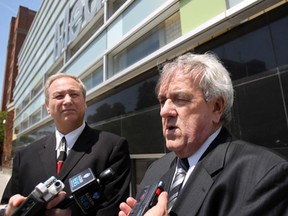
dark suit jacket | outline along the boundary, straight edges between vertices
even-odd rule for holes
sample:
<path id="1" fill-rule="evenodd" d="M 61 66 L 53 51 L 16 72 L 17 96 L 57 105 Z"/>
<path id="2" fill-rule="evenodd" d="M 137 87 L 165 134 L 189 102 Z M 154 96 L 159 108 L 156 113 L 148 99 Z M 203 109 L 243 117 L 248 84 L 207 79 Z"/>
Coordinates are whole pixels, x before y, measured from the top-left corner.
<path id="1" fill-rule="evenodd" d="M 45 182 L 49 177 L 54 176 L 58 179 L 62 180 L 65 185 L 64 190 L 70 195 L 69 178 L 79 173 L 87 168 L 91 168 L 96 177 L 105 169 L 110 167 L 117 173 L 117 178 L 106 185 L 104 190 L 105 200 L 97 214 L 91 214 L 96 216 L 118 215 L 119 208 L 119 204 L 127 198 L 129 194 L 129 186 L 131 174 L 130 165 L 130 159 L 128 149 L 128 144 L 125 139 L 111 133 L 92 129 L 87 124 L 71 150 L 61 170 L 59 177 L 56 173 L 56 156 L 55 147 L 56 139 L 54 133 L 30 145 L 21 151 L 16 153 L 13 163 L 12 177 L 8 183 L 2 198 L 2 203 L 7 203 L 11 196 L 18 193 L 25 196 L 29 195 L 40 182 Z M 83 215 L 79 208 L 75 208 L 76 204 L 73 208 L 73 215 Z"/>
<path id="2" fill-rule="evenodd" d="M 281 157 L 259 146 L 257 146 L 238 140 L 233 140 L 231 136 L 226 129 L 222 129 L 220 133 L 207 150 L 195 167 L 192 173 L 181 192 L 176 202 L 171 211 L 170 215 L 187 216 L 253 216 L 281 216 L 288 215 L 288 162 Z M 140 190 L 146 185 L 150 185 L 157 182 L 161 179 L 165 182 L 165 190 L 168 191 L 170 186 L 176 165 L 175 161 L 176 157 L 175 153 L 169 153 L 152 164 L 146 173 L 140 186 Z"/>

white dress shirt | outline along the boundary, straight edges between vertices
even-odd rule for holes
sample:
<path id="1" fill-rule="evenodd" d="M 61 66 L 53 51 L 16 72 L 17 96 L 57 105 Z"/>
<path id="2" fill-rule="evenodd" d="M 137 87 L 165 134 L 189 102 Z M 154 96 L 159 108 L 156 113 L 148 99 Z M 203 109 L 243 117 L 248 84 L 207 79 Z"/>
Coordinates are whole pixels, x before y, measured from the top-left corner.
<path id="1" fill-rule="evenodd" d="M 76 141 L 84 129 L 85 127 L 85 122 L 83 122 L 83 123 L 80 127 L 69 133 L 65 135 L 61 133 L 56 129 L 55 131 L 56 141 L 56 146 L 55 150 L 57 151 L 57 159 L 60 153 L 60 143 L 63 136 L 65 136 L 66 141 L 67 145 L 67 156 L 68 156 L 70 151 L 74 145 Z"/>
<path id="2" fill-rule="evenodd" d="M 195 153 L 191 156 L 187 158 L 189 163 L 189 168 L 186 174 L 182 187 L 184 186 L 187 181 L 189 177 L 193 171 L 197 163 L 201 157 L 210 145 L 212 142 L 217 136 L 219 134 L 222 127 L 218 128 L 213 134 L 208 137 L 208 138 Z M 177 166 L 176 170 L 178 168 Z"/>

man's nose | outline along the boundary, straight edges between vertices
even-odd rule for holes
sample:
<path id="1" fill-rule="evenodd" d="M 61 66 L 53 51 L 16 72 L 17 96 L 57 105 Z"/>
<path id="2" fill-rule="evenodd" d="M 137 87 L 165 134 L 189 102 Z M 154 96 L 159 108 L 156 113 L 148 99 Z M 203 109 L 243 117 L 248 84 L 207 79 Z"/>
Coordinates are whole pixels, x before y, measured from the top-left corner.
<path id="1" fill-rule="evenodd" d="M 64 98 L 64 103 L 71 103 L 72 99 L 70 95 L 68 94 L 66 94 Z"/>
<path id="2" fill-rule="evenodd" d="M 177 114 L 175 107 L 175 106 L 172 101 L 173 100 L 167 99 L 162 105 L 160 111 L 160 112 L 161 117 L 167 117 L 176 116 Z"/>

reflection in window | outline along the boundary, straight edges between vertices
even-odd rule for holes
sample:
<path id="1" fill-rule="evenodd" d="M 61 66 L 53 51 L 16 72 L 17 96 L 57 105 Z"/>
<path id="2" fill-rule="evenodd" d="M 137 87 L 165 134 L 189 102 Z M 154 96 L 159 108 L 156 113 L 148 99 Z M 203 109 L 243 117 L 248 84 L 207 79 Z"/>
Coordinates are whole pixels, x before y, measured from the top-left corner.
<path id="1" fill-rule="evenodd" d="M 98 68 L 93 72 L 83 79 L 83 82 L 86 87 L 87 91 L 91 89 L 99 84 L 103 82 L 103 66 L 102 66 Z"/>
<path id="2" fill-rule="evenodd" d="M 154 28 L 139 39 L 137 40 L 129 46 L 113 57 L 113 63 L 114 67 L 113 70 L 115 74 L 133 64 L 143 58 L 154 52 L 160 48 L 181 36 L 181 32 L 180 21 L 179 13 L 177 13 L 172 16 Z"/>
<path id="3" fill-rule="evenodd" d="M 15 126 L 14 124 L 14 134 L 17 135 L 18 134 L 20 130 L 20 126 L 18 125 Z"/>
<path id="4" fill-rule="evenodd" d="M 110 95 L 100 100 L 98 99 L 93 103 L 88 106 L 86 113 L 86 120 L 92 127 L 103 130 L 112 132 L 125 137 L 129 140 L 130 154 L 157 153 L 162 153 L 166 151 L 162 136 L 161 121 L 159 113 L 159 108 L 158 101 L 155 95 L 154 89 L 159 76 L 154 74 L 159 72 L 154 67 L 150 72 L 148 72 L 135 80 L 125 84 L 117 88 L 110 93 Z"/>
<path id="5" fill-rule="evenodd" d="M 284 40 L 276 41 L 282 34 L 288 36 L 288 29 L 282 27 L 287 25 L 288 21 L 287 17 L 280 20 L 276 21 L 276 27 L 274 23 L 267 24 L 267 15 L 258 18 L 253 21 L 239 26 L 233 30 L 216 39 L 209 42 L 195 49 L 198 52 L 202 52 L 205 50 L 211 50 L 219 55 L 224 64 L 231 74 L 233 80 L 244 79 L 252 76 L 259 77 L 257 74 L 267 72 L 268 74 L 274 72 L 278 62 L 277 56 L 282 58 L 288 55 L 284 54 L 284 48 L 282 48 L 283 53 L 276 55 L 275 51 L 277 52 L 282 49 L 275 49 L 275 45 L 282 47 L 288 45 L 287 38 L 285 43 L 279 43 Z M 271 29 L 276 29 L 275 33 L 271 35 Z M 275 16 L 272 17 L 268 19 L 275 19 Z M 288 57 L 286 63 L 288 62 Z"/>
<path id="6" fill-rule="evenodd" d="M 145 80 L 140 82 L 133 85 L 128 88 L 122 89 L 115 89 L 114 94 L 101 100 L 97 100 L 88 106 L 86 113 L 88 123 L 94 123 L 112 118 L 119 116 L 149 107 L 156 105 L 158 105 L 158 102 L 154 92 L 154 90 L 158 77 L 158 75 Z"/>
<path id="7" fill-rule="evenodd" d="M 220 55 L 224 63 L 227 68 L 232 74 L 232 79 L 234 80 L 250 76 L 267 71 L 267 70 L 275 68 L 276 64 L 273 50 L 273 46 L 270 35 L 269 28 L 268 26 L 264 26 L 264 27 L 257 29 L 232 40 L 227 42 L 225 45 L 213 49 L 213 51 Z M 242 31 L 241 27 L 239 30 Z M 258 38 L 261 37 L 261 40 Z"/>
<path id="8" fill-rule="evenodd" d="M 106 17 L 110 18 L 124 3 L 128 0 L 109 0 L 108 2 L 107 0 L 108 6 L 108 16 Z"/>
<path id="9" fill-rule="evenodd" d="M 42 87 L 42 79 L 32 90 L 31 94 L 31 98 L 33 98 L 41 91 Z"/>
<path id="10" fill-rule="evenodd" d="M 16 108 L 15 116 L 19 115 L 19 114 L 21 111 L 21 107 L 19 106 L 17 107 Z"/>
<path id="11" fill-rule="evenodd" d="M 228 8 L 230 8 L 238 4 L 243 1 L 245 0 L 226 0 Z"/>
<path id="12" fill-rule="evenodd" d="M 21 124 L 21 131 L 22 131 L 28 128 L 28 119 L 25 119 Z"/>
<path id="13" fill-rule="evenodd" d="M 40 121 L 41 119 L 41 115 L 40 108 L 39 110 L 30 116 L 30 126 L 31 126 L 36 123 Z"/>
<path id="14" fill-rule="evenodd" d="M 29 94 L 23 101 L 22 104 L 22 108 L 26 107 L 28 104 L 30 100 Z"/>
<path id="15" fill-rule="evenodd" d="M 288 141 L 287 96 L 288 82 L 286 82 L 288 73 L 287 69 L 288 61 L 287 53 L 288 39 L 288 18 L 287 14 L 288 8 L 288 4 L 283 6 L 241 25 L 227 33 L 195 49 L 196 52 L 204 52 L 210 49 L 217 54 L 231 73 L 235 91 L 235 100 L 232 112 L 232 121 L 229 126 L 230 130 L 239 138 L 264 146 L 277 150 L 284 155 L 288 156 Z"/>

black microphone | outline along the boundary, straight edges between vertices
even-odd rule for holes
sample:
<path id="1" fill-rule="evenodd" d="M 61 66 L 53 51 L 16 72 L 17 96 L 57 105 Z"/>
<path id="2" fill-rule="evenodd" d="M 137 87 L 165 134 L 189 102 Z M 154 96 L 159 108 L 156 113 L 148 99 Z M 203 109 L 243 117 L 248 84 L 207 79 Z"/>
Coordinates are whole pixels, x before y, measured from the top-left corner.
<path id="1" fill-rule="evenodd" d="M 71 193 L 72 194 L 68 197 L 57 206 L 55 207 L 58 208 L 65 209 L 71 205 L 75 202 L 80 208 L 84 214 L 88 214 L 93 211 L 97 209 L 102 203 L 104 198 L 103 193 L 105 185 L 115 179 L 115 172 L 110 168 L 107 169 L 100 173 L 100 175 L 96 178 L 90 168 L 88 168 L 80 173 L 70 178 L 69 177 L 69 182 Z"/>
<path id="2" fill-rule="evenodd" d="M 158 183 L 150 185 L 145 186 L 141 192 L 136 204 L 131 211 L 129 215 L 130 216 L 142 216 L 151 208 L 157 204 L 158 200 L 158 198 L 161 192 L 164 191 L 164 183 L 163 181 L 159 181 Z"/>

